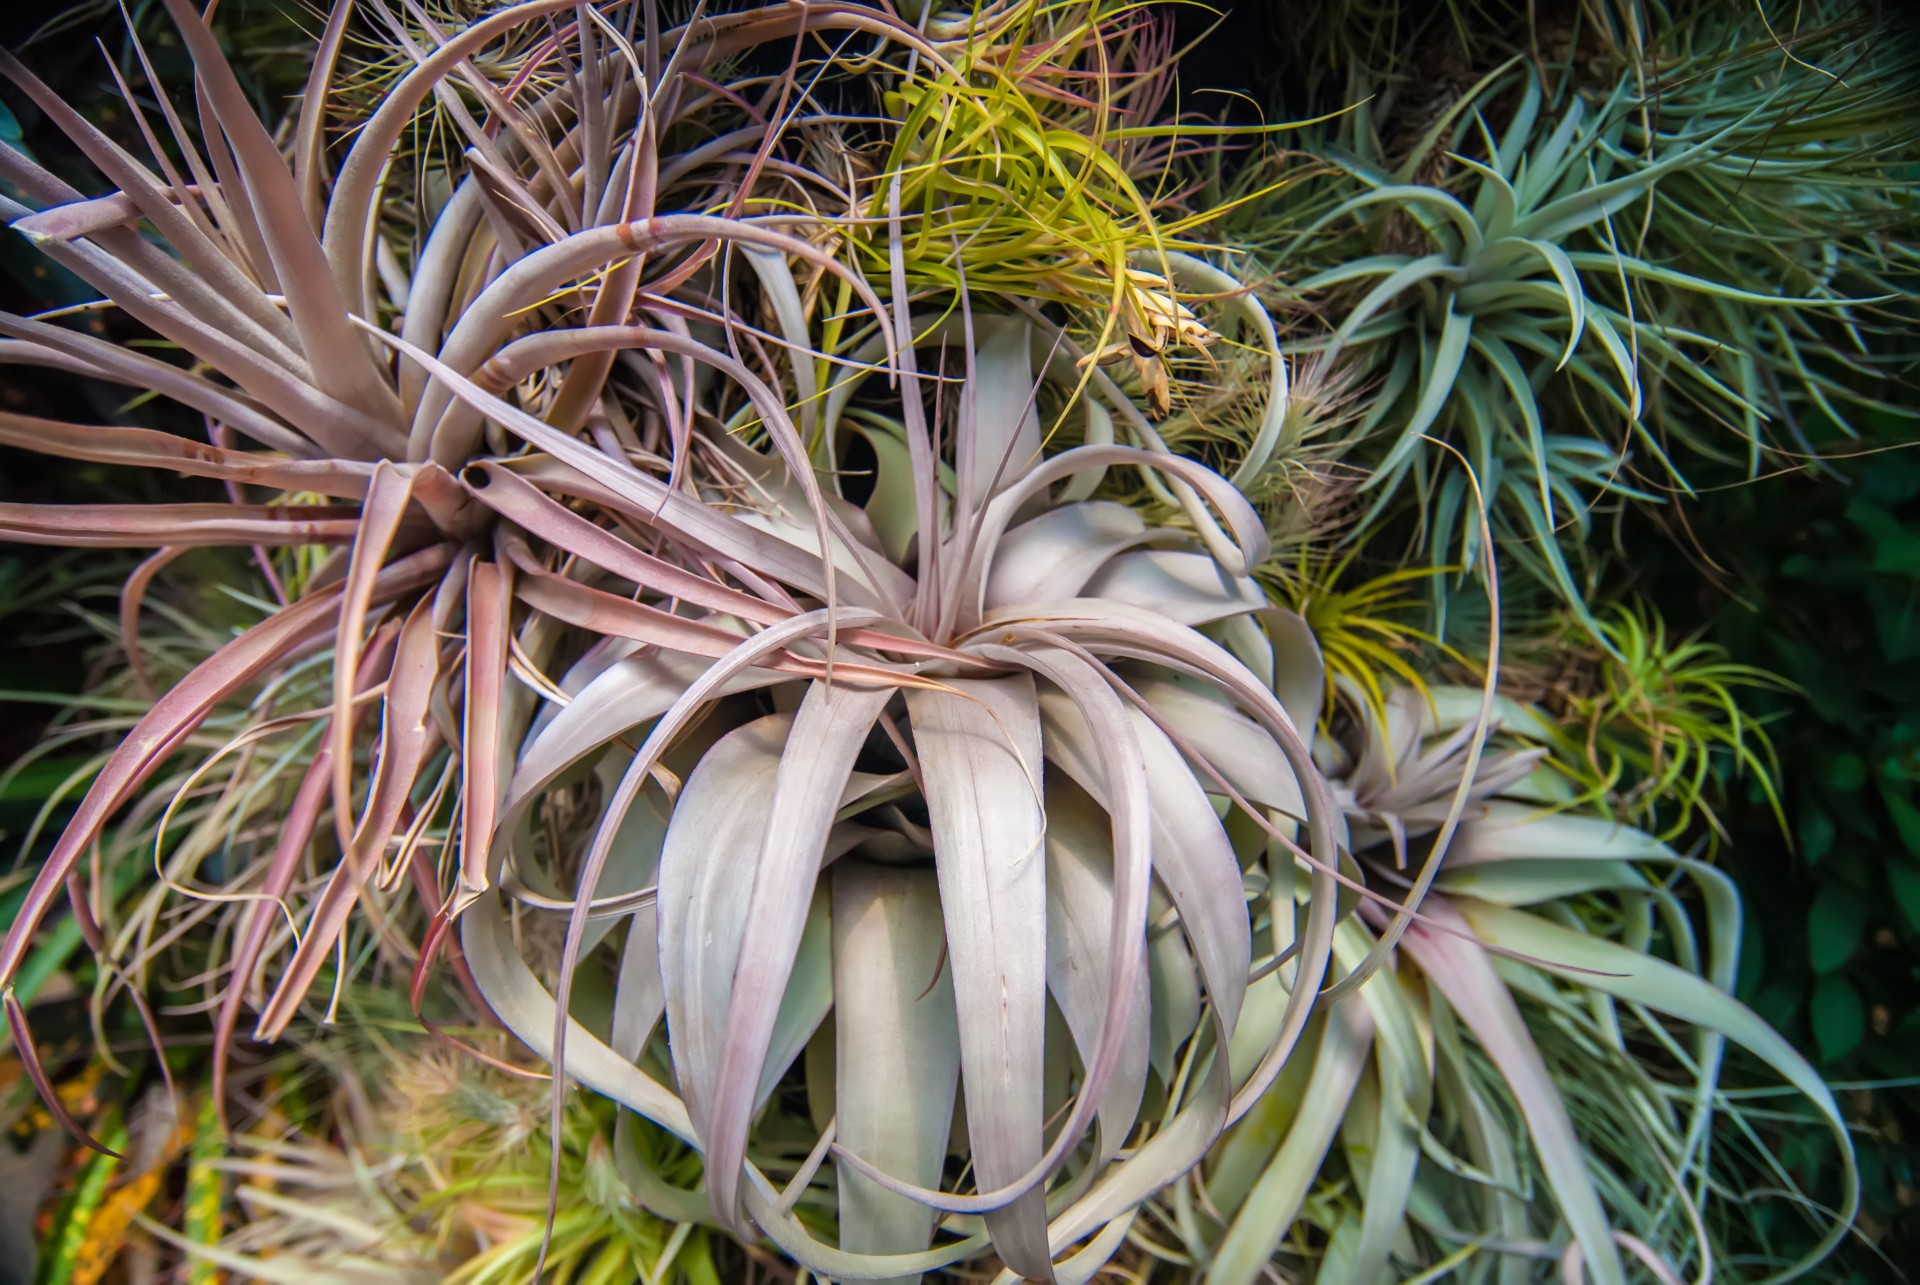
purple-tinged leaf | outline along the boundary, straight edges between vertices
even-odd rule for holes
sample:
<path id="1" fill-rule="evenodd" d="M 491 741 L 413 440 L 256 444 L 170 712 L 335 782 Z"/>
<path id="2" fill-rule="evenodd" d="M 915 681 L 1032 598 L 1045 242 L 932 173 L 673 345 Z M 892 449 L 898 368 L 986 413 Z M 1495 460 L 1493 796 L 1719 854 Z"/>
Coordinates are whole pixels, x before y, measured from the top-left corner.
<path id="1" fill-rule="evenodd" d="M 810 685 L 797 713 L 788 744 L 798 752 L 783 754 L 774 777 L 761 841 L 749 865 L 732 873 L 750 887 L 741 925 L 742 938 L 754 947 L 740 953 L 731 978 L 722 1044 L 711 1090 L 704 1138 L 708 1156 L 707 1180 L 716 1212 L 729 1224 L 737 1220 L 738 1185 L 752 1113 L 775 1022 L 790 977 L 827 836 L 856 755 L 893 692 L 889 687 L 866 690 L 817 682 Z"/>
<path id="2" fill-rule="evenodd" d="M 1498 975 L 1487 952 L 1468 939 L 1439 932 L 1414 922 L 1403 931 L 1401 945 L 1474 1036 L 1507 1083 L 1525 1121 L 1557 1205 L 1585 1255 L 1587 1265 L 1602 1282 L 1624 1285 L 1625 1275 L 1605 1209 L 1588 1171 L 1586 1159 L 1565 1104 L 1508 988 Z M 1439 897 L 1429 897 L 1422 908 L 1435 921 L 1459 929 L 1471 929 L 1467 921 Z"/>
<path id="3" fill-rule="evenodd" d="M 0 503 L 0 541 L 80 547 L 186 547 L 252 545 L 271 546 L 341 544 L 352 542 L 358 529 L 357 510 L 349 506 L 305 505 L 159 504 L 149 505 L 35 505 Z"/>
<path id="4" fill-rule="evenodd" d="M 951 972 L 947 968 L 938 881 L 932 871 L 883 867 L 847 859 L 832 870 L 837 1144 L 920 1187 L 937 1186 L 944 1164 L 961 1066 Z M 845 1168 L 839 1175 L 840 1248 L 856 1254 L 923 1251 L 932 1239 L 934 1213 L 928 1207 Z M 910 1285 L 916 1278 L 894 1278 L 893 1285 Z"/>
<path id="5" fill-rule="evenodd" d="M 909 691 L 907 699 L 931 820 L 958 1018 L 970 1142 L 978 1186 L 999 1189 L 1035 1169 L 1043 1151 L 1041 1074 L 1045 1018 L 1045 816 L 1040 799 L 1041 733 L 1032 680 L 1014 677 L 1000 680 L 955 682 L 953 692 Z M 1036 1188 L 985 1217 L 996 1249 L 1010 1267 L 1040 1281 L 1052 1279 L 1044 1192 Z"/>

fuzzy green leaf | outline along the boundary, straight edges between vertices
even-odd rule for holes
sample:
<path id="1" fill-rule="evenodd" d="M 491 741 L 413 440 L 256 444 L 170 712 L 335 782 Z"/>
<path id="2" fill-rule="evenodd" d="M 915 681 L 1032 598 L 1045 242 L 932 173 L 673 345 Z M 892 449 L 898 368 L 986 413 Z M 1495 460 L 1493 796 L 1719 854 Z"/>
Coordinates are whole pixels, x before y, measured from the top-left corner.
<path id="1" fill-rule="evenodd" d="M 1865 1016 L 1863 1003 L 1857 990 L 1851 983 L 1839 976 L 1826 976 L 1817 983 L 1812 994 L 1811 1022 L 1816 1044 L 1823 1061 L 1830 1063 L 1843 1059 L 1859 1045 L 1865 1034 Z"/>
<path id="2" fill-rule="evenodd" d="M 1828 973 L 1846 963 L 1858 948 L 1865 925 L 1866 907 L 1863 898 L 1852 889 L 1836 883 L 1827 883 L 1817 893 L 1808 913 L 1809 957 L 1816 973 Z"/>

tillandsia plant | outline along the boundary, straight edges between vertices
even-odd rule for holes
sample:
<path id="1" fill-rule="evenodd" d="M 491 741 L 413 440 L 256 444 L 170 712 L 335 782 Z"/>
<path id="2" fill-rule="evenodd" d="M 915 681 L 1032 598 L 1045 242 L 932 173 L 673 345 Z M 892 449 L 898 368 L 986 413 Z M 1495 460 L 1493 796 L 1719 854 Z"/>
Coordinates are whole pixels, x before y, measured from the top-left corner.
<path id="1" fill-rule="evenodd" d="M 1890 395 L 1862 333 L 1900 316 L 1898 275 L 1911 267 L 1910 175 L 1895 169 L 1909 149 L 1916 85 L 1871 20 L 1805 15 L 1805 47 L 1864 72 L 1860 86 L 1835 86 L 1836 71 L 1779 56 L 1736 94 L 1717 87 L 1764 56 L 1765 14 L 1680 22 L 1643 58 L 1606 61 L 1602 80 L 1585 61 L 1543 63 L 1539 49 L 1475 48 L 1466 83 L 1430 102 L 1416 83 L 1359 106 L 1278 163 L 1308 190 L 1236 207 L 1224 236 L 1263 247 L 1268 259 L 1294 270 L 1286 294 L 1326 318 L 1324 333 L 1298 335 L 1290 347 L 1339 357 L 1373 376 L 1367 411 L 1350 432 L 1347 459 L 1367 464 L 1368 527 L 1414 495 L 1413 528 L 1433 564 L 1472 568 L 1479 538 L 1461 471 L 1434 439 L 1458 447 L 1494 500 L 1494 534 L 1514 561 L 1551 585 L 1593 631 L 1583 549 L 1593 506 L 1603 495 L 1643 502 L 1686 491 L 1698 466 L 1735 465 L 1756 472 L 1764 452 L 1804 445 L 1803 419 Z M 1708 233 L 1752 183 L 1758 199 L 1725 239 Z M 1352 97 L 1365 98 L 1382 72 L 1360 64 Z M 1865 129 L 1857 146 L 1833 147 L 1833 131 Z M 1276 169 L 1253 167 L 1240 187 L 1269 183 Z"/>
<path id="2" fill-rule="evenodd" d="M 451 31 L 422 11 L 367 10 L 413 63 L 342 143 L 328 139 L 328 97 L 358 10 L 332 9 L 284 159 L 197 13 L 169 0 L 196 71 L 197 135 L 155 83 L 164 141 L 141 113 L 149 162 L 115 145 L 10 57 L 0 67 L 116 188 L 88 197 L 9 150 L 0 166 L 41 209 L 9 205 L 16 227 L 190 360 L 183 366 L 43 318 L 0 318 L 4 357 L 151 390 L 204 416 L 206 437 L 9 417 L 3 440 L 52 455 L 161 469 L 224 484 L 226 501 L 0 509 L 0 532 L 35 543 L 160 548 L 129 585 L 122 618 L 137 625 L 147 585 L 185 547 L 252 548 L 271 592 L 258 620 L 163 692 L 102 764 L 8 929 L 0 977 L 16 984 L 57 898 L 117 978 L 127 943 L 106 938 L 86 856 L 120 809 L 202 810 L 186 840 L 156 839 L 170 886 L 193 881 L 200 909 L 244 903 L 217 951 L 216 1084 L 243 1009 L 258 1000 L 257 1038 L 286 1033 L 316 988 L 334 997 L 374 957 L 408 964 L 417 1007 L 456 921 L 470 979 L 490 1010 L 554 1064 L 551 1130 L 563 1138 L 568 1075 L 700 1149 L 704 1203 L 726 1229 L 764 1233 L 813 1271 L 848 1278 L 911 1275 L 987 1248 L 1020 1275 L 1085 1279 L 1114 1250 L 1141 1200 L 1187 1168 L 1280 1071 L 1321 983 L 1335 915 L 1336 813 L 1307 751 L 1321 674 L 1311 635 L 1247 579 L 1268 548 L 1257 511 L 1215 471 L 1177 455 L 1056 322 L 1027 311 L 976 316 L 962 277 L 947 327 L 915 312 L 899 171 L 873 181 L 886 206 L 890 301 L 810 236 L 826 215 L 749 213 L 817 177 L 779 156 L 793 79 L 723 91 L 706 73 L 765 43 L 888 42 L 949 75 L 960 49 L 855 5 L 753 9 L 662 29 L 644 3 L 623 10 L 532 0 Z M 1313 901 L 1298 940 L 1267 965 L 1295 985 L 1254 1028 L 1241 1022 L 1254 932 L 1241 861 L 1204 783 L 1247 736 L 1279 747 L 1290 767 L 1238 802 L 1264 838 L 1247 859 L 1310 864 Z M 390 199 L 430 206 L 394 153 L 427 109 L 467 146 L 451 193 L 399 247 L 384 234 Z M 1141 471 L 1182 517 L 1163 529 L 1090 494 L 1108 469 Z M 804 1049 L 824 1119 L 811 1139 L 760 1108 Z M 855 301 L 844 342 L 812 350 L 801 279 L 816 272 Z M 1104 440 L 1050 453 L 1037 411 L 1043 384 L 1066 412 L 1110 425 Z M 1162 291 L 1134 317 L 1166 344 L 1198 325 Z M 864 496 L 820 468 L 860 439 L 877 462 Z M 1269 412 L 1252 454 L 1273 450 L 1288 403 L 1284 365 L 1268 353 Z M 164 801 L 155 774 L 184 749 L 204 759 Z M 12 1037 L 37 1075 L 24 1006 L 7 991 Z M 639 1186 L 679 1209 L 686 1199 L 636 1158 Z M 816 361 L 845 375 L 818 406 Z M 976 1191 L 950 1192 L 950 1148 Z M 1186 270 L 1216 285 L 1232 279 L 1196 258 Z M 250 693 L 231 731 L 209 722 Z M 965 1144 L 947 1136 L 963 1089 Z"/>
<path id="3" fill-rule="evenodd" d="M 660 176 L 655 127 L 673 119 L 673 103 L 638 104 L 645 73 L 624 34 L 593 11 L 540 3 L 492 15 L 448 38 L 386 97 L 332 172 L 324 129 L 328 86 L 354 9 L 337 5 L 320 42 L 288 162 L 245 100 L 204 22 L 181 4 L 172 9 L 199 76 L 199 141 L 156 85 L 171 149 L 138 117 L 160 174 L 103 136 L 10 57 L 3 69 L 119 190 L 88 199 L 10 149 L 0 153 L 8 179 L 47 210 L 8 206 L 20 231 L 194 361 L 184 367 L 44 319 L 7 318 L 5 357 L 154 391 L 205 416 L 206 442 L 154 431 L 9 420 L 4 440 L 72 458 L 155 467 L 225 482 L 228 502 L 147 506 L 9 507 L 0 530 L 27 541 L 163 548 L 130 584 L 124 616 L 137 622 L 144 585 L 181 547 L 251 545 L 266 566 L 277 609 L 167 692 L 103 769 L 11 927 L 1 975 L 14 980 L 37 924 L 103 823 L 223 700 L 265 677 L 265 700 L 232 749 L 321 731 L 305 758 L 285 829 L 234 946 L 234 976 L 249 980 L 288 943 L 270 907 L 292 887 L 317 824 L 329 812 L 341 862 L 320 893 L 261 1015 L 260 1034 L 277 1035 L 324 968 L 365 888 L 404 880 L 414 864 L 441 888 L 430 852 L 464 862 L 468 897 L 483 874 L 502 733 L 519 698 L 507 685 L 512 538 L 486 548 L 493 520 L 454 471 L 488 448 L 479 416 L 430 385 L 419 363 L 396 369 L 381 354 L 428 343 L 431 370 L 511 369 L 530 353 L 503 354 L 511 335 L 578 303 L 581 277 L 600 308 L 586 326 L 532 337 L 565 346 L 566 376 L 539 384 L 553 399 L 541 431 L 561 437 L 591 419 L 604 445 L 646 453 L 617 400 L 604 398 L 618 342 L 602 318 L 625 320 L 646 285 L 671 291 L 722 243 L 753 242 L 817 260 L 820 254 L 778 230 L 707 214 L 652 216 L 654 200 L 680 191 Z M 395 301 L 376 289 L 378 211 L 394 145 L 434 94 L 472 144 L 472 170 L 418 246 L 398 336 L 378 324 Z M 518 105 L 471 68 L 470 55 L 562 11 L 576 18 L 569 44 L 596 72 Z M 894 30 L 868 11 L 751 13 L 652 37 L 654 55 L 673 48 L 694 65 L 805 27 Z M 274 700 L 330 644 L 331 710 Z M 369 695 L 379 700 L 379 742 L 369 789 L 354 764 Z M 474 122 L 448 77 L 490 101 L 508 127 L 500 140 Z M 678 306 L 661 301 L 665 347 L 703 355 Z M 457 844 L 421 847 L 450 796 L 464 809 Z M 666 250 L 659 276 L 641 279 L 639 253 Z M 70 891 L 83 932 L 95 917 L 76 881 Z M 547 137 L 564 114 L 567 169 Z M 232 1031 L 244 986 L 235 986 L 220 1029 Z M 325 545 L 353 546 L 331 562 L 310 555 Z M 133 228 L 145 219 L 173 254 Z M 540 359 L 502 387 L 547 368 Z M 676 102 L 703 97 L 683 81 Z"/>
<path id="4" fill-rule="evenodd" d="M 1512 1282 L 1542 1279 L 1552 1264 L 1568 1280 L 1788 1279 L 1806 1270 L 1846 1234 L 1858 1194 L 1850 1159 L 1844 1192 L 1814 1253 L 1798 1263 L 1730 1260 L 1721 1235 L 1755 1181 L 1795 1193 L 1792 1180 L 1763 1146 L 1764 1117 L 1721 1083 L 1730 1049 L 1774 1070 L 1852 1155 L 1833 1095 L 1799 1053 L 1730 995 L 1740 951 L 1739 897 L 1725 875 L 1646 834 L 1577 808 L 1565 777 L 1544 759 L 1558 734 L 1541 712 L 1498 698 L 1495 737 L 1481 733 L 1482 692 L 1438 686 L 1394 691 L 1382 716 L 1358 699 L 1322 754 L 1335 778 L 1355 858 L 1372 883 L 1432 885 L 1422 914 L 1398 939 L 1398 962 L 1316 1017 L 1299 1055 L 1203 1166 L 1156 1200 L 1153 1213 L 1210 1281 L 1254 1282 L 1272 1257 L 1302 1278 L 1329 1281 L 1439 1278 Z M 1336 929 L 1334 976 L 1365 959 L 1388 929 L 1389 913 L 1370 900 Z M 1447 823 L 1464 808 L 1464 824 L 1448 843 Z M 1237 764 L 1252 779 L 1262 765 Z"/>
<path id="5" fill-rule="evenodd" d="M 1724 792 L 1727 777 L 1746 780 L 1761 795 L 1784 831 L 1786 825 L 1777 794 L 1778 762 L 1766 726 L 1743 712 L 1739 698 L 1743 692 L 1787 689 L 1784 681 L 1763 670 L 1729 660 L 1724 649 L 1697 637 L 1670 639 L 1667 623 L 1644 606 L 1617 605 L 1601 616 L 1600 627 L 1608 647 L 1589 661 L 1597 677 L 1591 691 L 1567 691 L 1556 759 L 1576 772 L 1579 784 L 1618 818 L 1658 833 L 1662 842 L 1675 842 L 1703 821 L 1716 840 L 1726 832 L 1714 810 L 1714 794 Z"/>
<path id="6" fill-rule="evenodd" d="M 451 1048 L 417 1027 L 363 1010 L 360 994 L 346 1001 L 361 1024 L 354 1033 L 309 1047 L 304 1078 L 289 1051 L 270 1061 L 261 1098 L 271 1104 L 243 1125 L 210 1164 L 232 1187 L 229 1224 L 214 1239 L 154 1227 L 195 1268 L 264 1281 L 342 1279 L 495 1285 L 532 1280 L 547 1228 L 549 1134 L 546 1083 L 514 1065 L 509 1038 L 494 1030 L 459 1030 L 470 1050 Z M 705 1285 L 742 1277 L 744 1253 L 708 1226 L 669 1222 L 639 1207 L 617 1169 L 613 1107 L 601 1099 L 570 1093 L 559 1138 L 562 1213 L 552 1227 L 547 1279 L 592 1282 L 647 1280 Z M 660 1168 L 678 1177 L 699 1171 L 692 1150 L 669 1144 Z M 302 1102 L 281 1104 L 289 1087 L 306 1087 Z M 497 1060 L 489 1066 L 470 1055 L 473 1049 Z M 656 1155 L 662 1148 L 651 1138 L 641 1145 Z"/>

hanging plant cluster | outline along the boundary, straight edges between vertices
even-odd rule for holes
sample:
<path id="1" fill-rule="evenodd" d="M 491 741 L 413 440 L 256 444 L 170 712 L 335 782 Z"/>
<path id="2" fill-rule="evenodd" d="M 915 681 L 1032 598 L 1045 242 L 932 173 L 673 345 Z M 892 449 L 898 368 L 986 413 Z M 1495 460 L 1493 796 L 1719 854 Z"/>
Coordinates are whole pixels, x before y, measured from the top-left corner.
<path id="1" fill-rule="evenodd" d="M 20 1127 L 82 1139 L 39 1242 L 45 1280 L 100 1281 L 118 1255 L 187 1280 L 914 1280 L 951 1269 L 977 1279 L 1253 1281 L 1786 1279 L 1834 1249 L 1858 1199 L 1852 1172 L 1794 1249 L 1776 1252 L 1741 1221 L 1750 1189 L 1781 1185 L 1773 1130 L 1728 1083 L 1785 1085 L 1847 1152 L 1836 1099 L 1800 1054 L 1733 998 L 1740 898 L 1708 856 L 1730 777 L 1774 797 L 1772 745 L 1736 697 L 1773 684 L 1614 596 L 1595 518 L 1634 523 L 1705 475 L 1756 470 L 1882 402 L 1882 337 L 1902 325 L 1916 83 L 1840 5 L 1804 7 L 1787 59 L 1763 12 L 1588 4 L 1513 47 L 1440 23 L 1455 73 L 1383 61 L 1408 20 L 1328 3 L 1299 34 L 1330 67 L 1314 122 L 1230 128 L 1191 111 L 1170 12 L 1111 0 L 937 4 L 332 0 L 301 47 L 311 73 L 283 120 L 251 95 L 245 21 L 169 0 L 128 41 L 111 132 L 9 54 L 0 75 L 90 177 L 0 140 L 0 213 L 87 301 L 0 317 L 0 360 L 119 389 L 121 414 L 85 424 L 0 410 L 0 446 L 151 477 L 165 498 L 0 507 L 0 541 L 141 553 L 103 630 L 113 650 L 34 756 L 80 755 L 30 834 L 0 953 Z M 90 1032 L 49 1033 L 37 999 L 86 992 Z"/>

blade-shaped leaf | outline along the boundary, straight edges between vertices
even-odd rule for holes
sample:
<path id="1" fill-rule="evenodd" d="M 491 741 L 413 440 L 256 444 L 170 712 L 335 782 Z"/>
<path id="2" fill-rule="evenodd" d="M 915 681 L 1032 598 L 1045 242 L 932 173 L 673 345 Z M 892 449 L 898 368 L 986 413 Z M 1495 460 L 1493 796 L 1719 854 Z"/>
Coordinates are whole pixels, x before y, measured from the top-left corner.
<path id="1" fill-rule="evenodd" d="M 1045 819 L 1040 800 L 1041 734 L 1032 680 L 1023 676 L 991 681 L 965 680 L 954 683 L 955 692 L 908 691 L 907 700 L 931 821 L 958 1019 L 970 1141 L 978 1186 L 986 1190 L 1012 1183 L 1039 1163 L 1043 1148 L 1042 1064 L 1045 1016 Z M 996 1248 L 1008 1265 L 1034 1279 L 1051 1280 L 1044 1192 L 1035 1189 L 985 1217 Z"/>
<path id="2" fill-rule="evenodd" d="M 937 1186 L 945 1161 L 961 1063 L 951 970 L 947 969 L 938 882 L 931 871 L 882 867 L 847 859 L 832 870 L 832 898 L 837 1140 L 878 1167 L 920 1186 Z M 845 1250 L 869 1254 L 925 1250 L 933 1232 L 933 1210 L 848 1169 L 839 1174 L 840 1246 Z M 894 1285 L 907 1285 L 918 1278 L 895 1278 Z"/>

